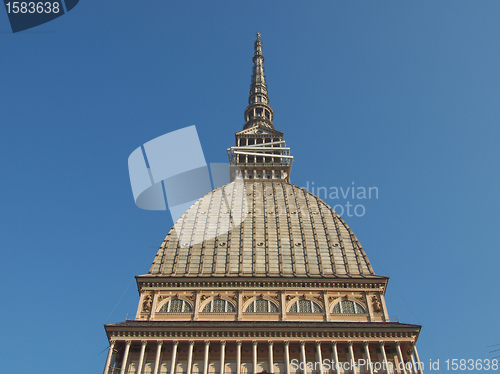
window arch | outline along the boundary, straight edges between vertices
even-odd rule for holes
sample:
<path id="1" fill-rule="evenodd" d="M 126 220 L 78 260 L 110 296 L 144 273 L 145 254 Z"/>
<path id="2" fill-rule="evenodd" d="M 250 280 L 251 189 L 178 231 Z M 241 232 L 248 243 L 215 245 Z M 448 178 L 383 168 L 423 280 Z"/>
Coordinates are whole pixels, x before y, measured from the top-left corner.
<path id="1" fill-rule="evenodd" d="M 218 298 L 214 299 L 212 299 L 204 308 L 202 312 L 207 313 L 235 313 L 236 311 L 234 305 L 230 302 L 226 300 Z"/>
<path id="2" fill-rule="evenodd" d="M 159 313 L 177 313 L 192 312 L 192 307 L 187 301 L 180 299 L 171 299 L 168 301 L 160 308 Z"/>
<path id="3" fill-rule="evenodd" d="M 270 300 L 262 299 L 257 299 L 259 300 L 255 300 L 246 308 L 245 313 L 277 313 L 280 311 L 279 310 L 275 303 L 271 302 Z"/>
<path id="4" fill-rule="evenodd" d="M 367 313 L 365 309 L 359 304 L 355 302 L 348 300 L 343 300 L 335 305 L 332 312 L 334 314 L 365 314 Z"/>
<path id="5" fill-rule="evenodd" d="M 316 303 L 310 300 L 302 299 L 298 300 L 296 300 L 292 305 L 289 310 L 289 313 L 322 313 L 322 310 L 320 306 Z"/>

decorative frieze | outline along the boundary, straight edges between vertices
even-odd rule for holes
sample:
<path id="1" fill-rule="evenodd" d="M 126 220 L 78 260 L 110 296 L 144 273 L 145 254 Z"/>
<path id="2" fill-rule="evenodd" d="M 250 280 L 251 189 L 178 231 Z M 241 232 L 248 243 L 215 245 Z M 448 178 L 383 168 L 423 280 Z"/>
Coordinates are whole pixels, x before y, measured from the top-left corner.
<path id="1" fill-rule="evenodd" d="M 230 299 L 236 303 L 237 303 L 237 293 L 230 293 L 225 296 Z"/>
<path id="2" fill-rule="evenodd" d="M 280 300 L 280 296 L 279 293 L 276 293 L 276 295 L 269 295 L 269 299 L 270 298 L 274 300 L 279 304 Z"/>
<path id="3" fill-rule="evenodd" d="M 366 304 L 366 301 L 364 296 L 356 296 L 354 297 L 356 301 L 357 300 L 359 303 Z"/>
<path id="4" fill-rule="evenodd" d="M 238 281 L 232 280 L 210 281 L 197 281 L 193 279 L 187 279 L 181 282 L 177 282 L 171 281 L 166 278 L 162 281 L 150 282 L 145 279 L 137 278 L 138 285 L 141 292 L 156 289 L 174 289 L 183 288 L 191 290 L 195 289 L 198 290 L 209 288 L 214 288 L 218 289 L 223 288 L 227 290 L 237 291 L 239 289 L 245 289 L 249 288 L 258 289 L 262 288 L 279 290 L 292 288 L 297 289 L 311 288 L 316 289 L 326 289 L 330 290 L 339 289 L 350 290 L 348 289 L 359 290 L 366 289 L 371 291 L 376 290 L 384 292 L 387 284 L 387 279 L 372 281 L 364 279 L 358 282 L 350 282 L 331 280 L 314 281 L 302 280 L 286 279 L 270 281 Z"/>
<path id="5" fill-rule="evenodd" d="M 363 340 L 378 341 L 383 340 L 388 342 L 397 340 L 404 341 L 415 341 L 418 334 L 414 331 L 328 331 L 311 331 L 283 330 L 275 331 L 255 329 L 251 331 L 203 331 L 199 330 L 185 331 L 160 331 L 156 330 L 152 331 L 110 331 L 110 338 L 116 340 L 123 340 L 128 339 L 143 340 L 148 337 L 151 341 L 161 339 L 196 339 L 205 340 L 209 338 L 225 340 L 237 340 L 260 339 L 265 340 L 269 338 L 282 341 L 288 340 L 295 341 L 306 339 L 326 341 L 337 340 L 344 340 L 365 341 Z"/>
<path id="6" fill-rule="evenodd" d="M 312 296 L 310 297 L 319 303 L 319 305 L 323 305 L 323 300 L 321 296 Z"/>

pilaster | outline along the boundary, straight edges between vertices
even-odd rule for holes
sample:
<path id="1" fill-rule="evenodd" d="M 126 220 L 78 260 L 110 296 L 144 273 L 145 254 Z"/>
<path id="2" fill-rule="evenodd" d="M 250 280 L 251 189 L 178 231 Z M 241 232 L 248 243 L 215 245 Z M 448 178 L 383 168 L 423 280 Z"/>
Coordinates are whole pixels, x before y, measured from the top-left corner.
<path id="1" fill-rule="evenodd" d="M 330 309 L 330 305 L 327 292 L 325 291 L 322 292 L 323 301 L 325 312 L 325 320 L 327 321 L 331 321 Z"/>

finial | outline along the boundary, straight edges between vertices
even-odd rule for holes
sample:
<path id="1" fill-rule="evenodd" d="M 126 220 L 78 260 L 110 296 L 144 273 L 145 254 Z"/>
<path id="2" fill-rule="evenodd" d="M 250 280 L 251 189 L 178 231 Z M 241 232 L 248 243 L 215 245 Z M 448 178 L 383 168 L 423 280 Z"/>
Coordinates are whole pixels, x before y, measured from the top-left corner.
<path id="1" fill-rule="evenodd" d="M 261 35 L 261 33 L 259 32 L 256 33 L 257 39 L 260 39 Z"/>

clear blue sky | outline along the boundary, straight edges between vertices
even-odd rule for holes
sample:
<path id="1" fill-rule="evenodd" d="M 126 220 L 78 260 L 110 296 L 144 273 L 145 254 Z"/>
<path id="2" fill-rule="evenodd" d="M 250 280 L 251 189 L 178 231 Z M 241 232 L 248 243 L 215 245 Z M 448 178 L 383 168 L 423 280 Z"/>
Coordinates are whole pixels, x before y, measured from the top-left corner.
<path id="1" fill-rule="evenodd" d="M 127 158 L 136 147 L 162 134 L 196 124 L 208 162 L 226 162 L 226 147 L 234 145 L 234 133 L 242 128 L 250 81 L 255 32 L 262 33 L 270 102 L 275 112 L 275 127 L 283 132 L 295 158 L 291 181 L 300 186 L 314 182 L 316 186 L 376 186 L 379 191 L 379 199 L 350 201 L 367 208 L 363 217 L 344 217 L 360 240 L 378 274 L 390 276 L 387 298 L 389 313 L 404 322 L 424 325 L 418 345 L 423 362 L 460 358 L 486 359 L 495 357 L 488 345 L 499 344 L 499 227 L 500 9 L 499 1 L 271 1 L 267 2 L 215 1 L 86 1 L 55 21 L 18 34 L 11 34 L 6 14 L 0 11 L 0 46 L 3 58 L 0 71 L 1 171 L 1 273 L 2 373 L 99 373 L 104 365 L 107 341 L 102 324 L 122 321 L 136 310 L 138 298 L 134 275 L 147 273 L 157 249 L 172 224 L 165 212 L 145 212 L 134 206 L 127 168 Z M 326 200 L 332 206 L 346 201 Z"/>

